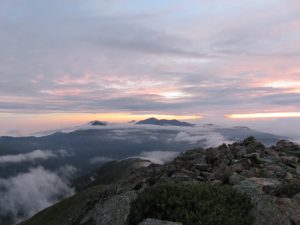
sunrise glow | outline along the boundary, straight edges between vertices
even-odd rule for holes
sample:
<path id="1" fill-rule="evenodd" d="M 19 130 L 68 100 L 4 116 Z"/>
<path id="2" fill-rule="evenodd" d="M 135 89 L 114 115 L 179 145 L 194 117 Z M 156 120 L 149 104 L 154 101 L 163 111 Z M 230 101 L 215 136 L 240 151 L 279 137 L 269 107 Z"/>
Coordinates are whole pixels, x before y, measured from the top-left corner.
<path id="1" fill-rule="evenodd" d="M 154 117 L 158 119 L 169 119 L 186 120 L 190 120 L 201 119 L 202 117 L 203 116 L 185 115 L 176 115 L 154 114 L 140 114 L 116 113 L 102 113 L 90 114 L 86 113 L 70 114 L 65 114 L 61 113 L 63 114 L 56 114 L 49 117 L 58 118 L 64 121 L 69 121 L 86 122 L 92 120 L 97 120 L 113 122 L 126 122 L 134 120 L 141 120 L 146 119 L 152 117 Z"/>
<path id="2" fill-rule="evenodd" d="M 293 80 L 282 80 L 278 81 L 273 81 L 269 83 L 266 84 L 265 87 L 277 88 L 284 89 L 290 89 L 291 92 L 300 92 L 300 81 L 295 80 L 291 81 Z"/>
<path id="3" fill-rule="evenodd" d="M 235 119 L 248 119 L 265 118 L 300 118 L 300 112 L 279 112 L 277 113 L 259 113 L 241 114 L 235 114 L 225 115 L 226 118 Z"/>
<path id="4" fill-rule="evenodd" d="M 175 92 L 166 92 L 161 94 L 163 97 L 172 99 L 181 98 L 189 97 L 191 95 L 181 92 L 173 91 Z"/>

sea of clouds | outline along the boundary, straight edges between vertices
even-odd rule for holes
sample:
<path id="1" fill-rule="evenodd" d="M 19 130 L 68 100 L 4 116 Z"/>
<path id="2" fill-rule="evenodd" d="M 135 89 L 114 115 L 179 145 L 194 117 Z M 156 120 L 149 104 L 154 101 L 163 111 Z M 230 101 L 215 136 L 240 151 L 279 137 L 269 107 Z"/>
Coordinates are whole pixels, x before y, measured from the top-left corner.
<path id="1" fill-rule="evenodd" d="M 163 164 L 173 160 L 175 158 L 180 154 L 180 152 L 166 151 L 151 151 L 147 152 L 142 152 L 140 155 L 136 156 L 138 158 L 151 161 L 152 163 L 159 164 Z"/>
<path id="2" fill-rule="evenodd" d="M 60 157 L 64 157 L 70 154 L 66 151 L 62 149 L 62 150 L 57 151 L 54 153 L 53 151 L 47 150 L 35 150 L 31 152 L 7 155 L 0 156 L 0 165 L 10 164 L 15 163 L 30 162 L 34 162 L 38 160 L 46 160 L 50 158 Z"/>
<path id="3" fill-rule="evenodd" d="M 13 224 L 16 224 L 21 221 L 30 217 L 39 211 L 53 204 L 62 198 L 72 195 L 75 191 L 68 185 L 68 179 L 75 170 L 75 168 L 71 166 L 59 167 L 57 171 L 49 171 L 42 167 L 30 168 L 27 172 L 19 174 L 16 176 L 5 179 L 0 179 L 0 215 L 5 217 L 9 216 Z"/>
<path id="4" fill-rule="evenodd" d="M 72 195 L 74 191 L 69 185 L 70 176 L 74 173 L 75 168 L 71 166 L 67 166 L 58 168 L 54 171 L 50 171 L 40 166 L 27 169 L 28 171 L 6 179 L 0 178 L 0 215 L 10 215 L 15 223 L 19 222 L 33 215 L 39 211 L 53 204 L 62 198 Z M 213 125 L 197 125 L 193 127 L 160 126 L 150 125 L 118 124 L 111 124 L 107 126 L 86 126 L 78 128 L 79 130 L 92 129 L 110 130 L 109 134 L 112 140 L 124 140 L 129 139 L 136 142 L 142 141 L 137 134 L 141 133 L 146 134 L 148 138 L 155 141 L 160 139 L 161 132 L 165 130 L 170 131 L 167 142 L 176 142 L 192 144 L 197 146 L 200 142 L 203 147 L 215 147 L 225 143 L 233 142 L 224 137 L 219 131 L 220 127 Z M 46 160 L 59 157 L 65 157 L 70 154 L 64 150 L 57 151 L 45 150 L 36 150 L 31 152 L 11 155 L 6 155 L 0 156 L 0 164 L 4 169 L 7 164 L 12 165 L 24 162 L 39 162 L 39 160 Z M 147 160 L 157 164 L 162 164 L 170 161 L 179 155 L 180 153 L 171 150 L 167 151 L 161 151 L 157 149 L 152 151 L 145 151 L 135 157 Z M 99 155 L 90 159 L 90 164 L 101 164 L 113 160 L 112 158 Z M 68 129 L 63 132 L 72 132 L 74 129 Z"/>

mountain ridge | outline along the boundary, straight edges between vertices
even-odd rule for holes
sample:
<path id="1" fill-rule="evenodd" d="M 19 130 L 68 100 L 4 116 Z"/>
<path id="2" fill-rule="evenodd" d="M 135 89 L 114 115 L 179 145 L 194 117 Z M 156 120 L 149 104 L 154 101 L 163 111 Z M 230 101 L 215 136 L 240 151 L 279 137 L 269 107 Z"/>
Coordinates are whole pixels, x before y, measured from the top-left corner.
<path id="1" fill-rule="evenodd" d="M 104 186 L 98 183 L 97 186 L 93 186 L 79 193 L 80 195 L 91 194 L 88 201 L 90 203 L 75 211 L 85 212 L 75 215 L 70 212 L 65 214 L 67 220 L 59 221 L 60 217 L 55 220 L 54 212 L 58 211 L 63 212 L 69 208 L 59 203 L 43 211 L 27 221 L 20 224 L 23 225 L 39 225 L 39 221 L 45 221 L 44 225 L 71 225 L 84 224 L 84 221 L 89 221 L 88 225 L 127 225 L 126 219 L 130 211 L 130 205 L 144 189 L 150 186 L 165 182 L 178 183 L 190 182 L 195 183 L 210 182 L 221 185 L 228 185 L 240 192 L 244 193 L 251 198 L 254 207 L 250 212 L 254 219 L 253 225 L 294 225 L 300 224 L 300 165 L 299 161 L 300 153 L 300 148 L 298 144 L 283 140 L 279 141 L 275 146 L 266 147 L 251 136 L 243 141 L 208 149 L 198 148 L 183 153 L 172 161 L 163 165 L 152 164 L 148 166 L 132 171 L 131 175 L 110 186 Z M 71 203 L 76 200 L 76 196 L 71 197 Z M 44 218 L 50 218 L 50 214 L 52 218 L 48 221 Z M 118 210 L 121 205 L 123 210 Z"/>
<path id="2" fill-rule="evenodd" d="M 157 119 L 153 117 L 150 118 L 136 122 L 137 125 L 145 124 L 150 125 L 168 126 L 181 126 L 192 127 L 196 125 L 190 123 L 184 122 L 174 119 L 170 120 L 164 119 Z"/>

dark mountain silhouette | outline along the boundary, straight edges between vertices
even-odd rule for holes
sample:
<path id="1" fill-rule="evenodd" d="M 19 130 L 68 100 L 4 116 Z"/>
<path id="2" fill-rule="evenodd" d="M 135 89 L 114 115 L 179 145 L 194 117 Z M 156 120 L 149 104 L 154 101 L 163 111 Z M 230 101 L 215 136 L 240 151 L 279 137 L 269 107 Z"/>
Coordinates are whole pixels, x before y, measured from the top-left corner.
<path id="1" fill-rule="evenodd" d="M 108 124 L 105 122 L 103 122 L 97 120 L 89 122 L 89 125 L 94 126 L 105 126 Z"/>
<path id="2" fill-rule="evenodd" d="M 173 119 L 174 120 L 161 119 L 161 120 L 154 118 L 150 118 L 143 120 L 136 123 L 137 124 L 146 124 L 151 125 L 168 126 L 186 126 L 191 127 L 195 125 L 190 123 L 180 121 Z"/>

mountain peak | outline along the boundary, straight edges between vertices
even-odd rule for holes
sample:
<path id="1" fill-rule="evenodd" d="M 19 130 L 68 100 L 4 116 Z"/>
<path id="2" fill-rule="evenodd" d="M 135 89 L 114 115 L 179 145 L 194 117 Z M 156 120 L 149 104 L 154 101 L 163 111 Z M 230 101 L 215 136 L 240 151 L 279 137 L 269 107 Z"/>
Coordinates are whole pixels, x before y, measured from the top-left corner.
<path id="1" fill-rule="evenodd" d="M 88 124 L 92 126 L 105 126 L 108 124 L 106 122 L 98 121 L 99 120 L 95 120 L 88 123 Z"/>
<path id="2" fill-rule="evenodd" d="M 189 123 L 176 120 L 176 119 L 169 120 L 165 119 L 159 119 L 152 117 L 144 120 L 142 120 L 137 122 L 136 124 L 146 124 L 151 125 L 168 126 L 187 126 L 191 127 L 195 125 L 190 123 Z"/>

